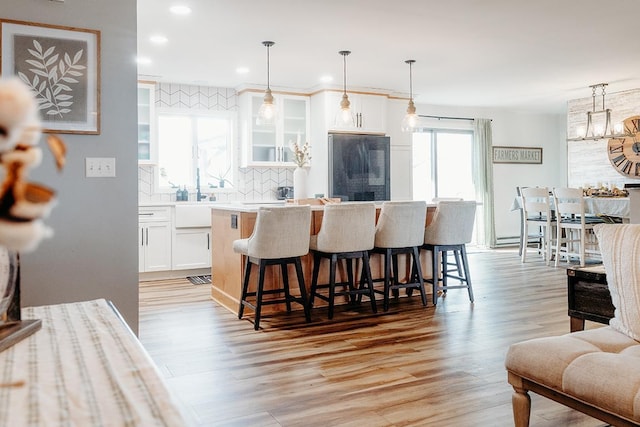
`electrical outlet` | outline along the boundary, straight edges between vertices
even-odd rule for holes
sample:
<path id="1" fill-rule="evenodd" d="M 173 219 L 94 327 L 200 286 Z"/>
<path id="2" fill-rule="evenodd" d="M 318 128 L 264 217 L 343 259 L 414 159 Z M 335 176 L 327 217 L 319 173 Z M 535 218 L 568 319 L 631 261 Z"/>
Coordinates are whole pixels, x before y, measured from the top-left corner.
<path id="1" fill-rule="evenodd" d="M 86 158 L 85 166 L 86 168 L 86 177 L 116 177 L 115 164 L 115 158 L 110 157 L 108 158 Z"/>

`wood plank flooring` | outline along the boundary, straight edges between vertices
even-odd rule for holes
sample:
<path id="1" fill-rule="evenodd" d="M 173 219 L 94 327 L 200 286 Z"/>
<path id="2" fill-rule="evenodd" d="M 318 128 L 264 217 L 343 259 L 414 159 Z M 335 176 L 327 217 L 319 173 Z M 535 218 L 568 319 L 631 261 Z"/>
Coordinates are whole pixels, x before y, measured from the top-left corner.
<path id="1" fill-rule="evenodd" d="M 356 309 L 347 307 L 338 308 L 333 321 L 327 321 L 325 309 L 313 310 L 311 324 L 306 324 L 301 313 L 273 315 L 262 318 L 260 331 L 256 332 L 249 320 L 238 320 L 236 316 L 209 299 L 209 285 L 191 285 L 186 279 L 146 282 L 140 284 L 140 339 L 158 366 L 192 426 L 512 426 L 511 399 L 512 389 L 505 378 L 504 359 L 509 344 L 530 338 L 568 333 L 566 269 L 546 266 L 539 256 L 532 254 L 523 266 L 515 250 L 494 251 L 471 251 L 469 255 L 476 303 L 470 304 L 466 290 L 452 290 L 434 306 L 422 307 L 418 296 L 392 303 L 389 313 L 372 315 L 368 302 Z M 604 423 L 533 394 L 531 427 L 583 426 L 600 426 Z M 588 329 L 601 326 L 587 321 Z"/>

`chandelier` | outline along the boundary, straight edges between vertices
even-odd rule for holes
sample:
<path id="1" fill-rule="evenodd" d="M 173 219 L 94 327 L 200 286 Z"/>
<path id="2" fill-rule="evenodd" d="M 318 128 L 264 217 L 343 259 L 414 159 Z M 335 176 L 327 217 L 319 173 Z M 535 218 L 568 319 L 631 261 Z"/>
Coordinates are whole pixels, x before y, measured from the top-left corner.
<path id="1" fill-rule="evenodd" d="M 594 140 L 600 139 L 619 138 L 629 136 L 624 130 L 622 124 L 611 125 L 611 109 L 606 108 L 606 91 L 607 83 L 600 83 L 589 86 L 592 90 L 592 110 L 586 112 L 587 116 L 587 121 L 586 128 L 578 128 L 576 131 L 576 136 L 567 140 L 571 141 Z M 597 92 L 599 88 L 601 91 L 601 109 L 597 110 Z M 599 120 L 594 121 L 594 117 L 599 118 Z"/>

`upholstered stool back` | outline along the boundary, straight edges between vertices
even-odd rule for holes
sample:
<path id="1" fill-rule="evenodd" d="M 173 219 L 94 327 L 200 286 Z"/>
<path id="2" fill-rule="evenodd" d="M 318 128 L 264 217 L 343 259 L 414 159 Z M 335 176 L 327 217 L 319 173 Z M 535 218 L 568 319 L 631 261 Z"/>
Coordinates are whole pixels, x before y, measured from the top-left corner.
<path id="1" fill-rule="evenodd" d="M 310 248 L 321 252 L 338 253 L 368 250 L 374 248 L 375 234 L 375 203 L 341 203 L 325 205 L 321 228 L 318 234 L 311 237 Z"/>
<path id="2" fill-rule="evenodd" d="M 233 247 L 234 251 L 254 258 L 267 259 L 272 259 L 302 256 L 308 253 L 311 221 L 310 205 L 300 206 L 272 207 L 260 207 L 257 214 L 256 221 L 252 235 L 248 238 L 234 241 Z"/>
<path id="3" fill-rule="evenodd" d="M 375 247 L 382 248 L 395 248 L 421 246 L 423 242 L 423 236 L 426 218 L 426 202 L 422 201 L 404 201 L 400 202 L 388 201 L 383 203 L 377 225 L 375 237 Z"/>
<path id="4" fill-rule="evenodd" d="M 424 243 L 435 245 L 456 245 L 469 243 L 472 239 L 475 216 L 476 205 L 476 201 L 439 201 L 432 222 L 425 228 L 424 235 Z"/>

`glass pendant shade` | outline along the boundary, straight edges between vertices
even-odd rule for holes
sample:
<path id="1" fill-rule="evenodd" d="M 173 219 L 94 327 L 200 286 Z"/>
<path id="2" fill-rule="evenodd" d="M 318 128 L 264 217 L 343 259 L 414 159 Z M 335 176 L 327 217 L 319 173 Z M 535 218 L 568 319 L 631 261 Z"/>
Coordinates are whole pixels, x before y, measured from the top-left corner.
<path id="1" fill-rule="evenodd" d="M 346 89 L 346 56 L 350 54 L 350 51 L 339 51 L 339 54 L 343 56 L 343 93 L 342 98 L 340 104 L 340 108 L 336 115 L 335 120 L 335 126 L 338 128 L 351 128 L 355 127 L 355 119 L 351 109 Z"/>
<path id="2" fill-rule="evenodd" d="M 412 66 L 415 60 L 406 60 L 405 63 L 409 64 L 410 70 L 410 98 L 409 103 L 407 109 L 407 113 L 403 119 L 401 123 L 401 130 L 404 132 L 413 132 L 417 126 L 418 122 L 418 116 L 416 113 L 416 108 L 414 104 L 412 90 Z"/>
<path id="3" fill-rule="evenodd" d="M 409 106 L 407 109 L 407 113 L 404 117 L 401 124 L 401 130 L 404 132 L 413 132 L 417 126 L 418 122 L 418 116 L 416 113 L 416 109 L 412 99 L 409 102 Z"/>
<path id="4" fill-rule="evenodd" d="M 350 107 L 350 102 L 346 93 L 344 93 L 341 100 L 340 104 L 340 108 L 337 113 L 335 119 L 335 123 L 336 127 L 341 128 L 347 128 L 355 126 L 355 119 L 352 111 Z"/>
<path id="5" fill-rule="evenodd" d="M 264 97 L 263 102 L 258 111 L 256 121 L 256 125 L 264 126 L 269 125 L 274 125 L 277 113 L 277 109 L 270 89 L 268 88 L 265 93 Z"/>
<path id="6" fill-rule="evenodd" d="M 275 44 L 273 41 L 263 41 L 262 43 L 267 49 L 267 86 L 262 104 L 258 111 L 256 121 L 256 125 L 266 126 L 275 124 L 275 121 L 277 112 L 274 100 L 270 87 L 270 61 L 269 48 Z"/>

